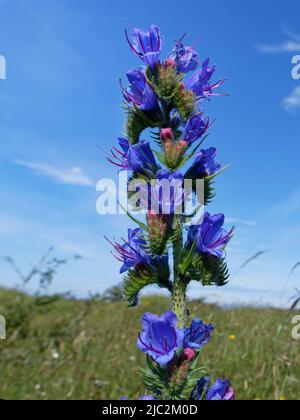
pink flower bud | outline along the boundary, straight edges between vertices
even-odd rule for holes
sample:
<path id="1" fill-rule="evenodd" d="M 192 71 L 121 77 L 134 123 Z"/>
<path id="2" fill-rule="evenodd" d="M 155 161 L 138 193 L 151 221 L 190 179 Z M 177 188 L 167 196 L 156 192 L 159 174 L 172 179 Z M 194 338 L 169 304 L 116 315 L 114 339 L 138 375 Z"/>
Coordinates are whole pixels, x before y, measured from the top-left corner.
<path id="1" fill-rule="evenodd" d="M 152 217 L 156 216 L 156 214 L 154 210 L 149 210 L 148 215 L 148 217 Z"/>
<path id="2" fill-rule="evenodd" d="M 195 351 L 194 350 L 190 348 L 186 348 L 183 353 L 183 359 L 188 362 L 190 362 L 194 359 L 195 355 Z"/>
<path id="3" fill-rule="evenodd" d="M 165 65 L 166 67 L 170 67 L 175 68 L 175 61 L 172 59 L 170 58 L 166 60 Z"/>
<path id="4" fill-rule="evenodd" d="M 187 147 L 187 143 L 188 144 L 185 140 L 181 140 L 177 143 L 183 148 Z"/>
<path id="5" fill-rule="evenodd" d="M 179 86 L 179 90 L 182 91 L 186 90 L 185 89 L 185 86 L 183 82 L 181 82 Z"/>
<path id="6" fill-rule="evenodd" d="M 174 140 L 174 137 L 173 132 L 171 128 L 165 128 L 161 130 L 161 135 L 160 133 L 161 140 L 165 143 L 169 142 Z"/>

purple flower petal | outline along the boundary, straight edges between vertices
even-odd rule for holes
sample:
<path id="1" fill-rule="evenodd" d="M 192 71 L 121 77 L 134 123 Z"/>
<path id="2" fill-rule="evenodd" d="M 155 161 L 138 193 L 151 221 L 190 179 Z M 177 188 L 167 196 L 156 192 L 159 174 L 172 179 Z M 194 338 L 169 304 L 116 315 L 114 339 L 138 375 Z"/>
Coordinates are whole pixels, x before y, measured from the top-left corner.
<path id="1" fill-rule="evenodd" d="M 182 346 L 183 332 L 177 328 L 178 318 L 173 312 L 168 311 L 161 316 L 158 316 L 150 313 L 146 313 L 143 315 L 142 322 L 143 329 L 137 341 L 138 346 L 143 352 L 148 354 L 152 359 L 162 366 L 164 366 L 172 360 L 177 349 Z"/>
<path id="2" fill-rule="evenodd" d="M 203 219 L 202 224 L 190 226 L 188 236 L 187 245 L 192 246 L 196 239 L 196 252 L 202 254 L 210 254 L 215 256 L 219 258 L 222 257 L 224 250 L 226 246 L 230 240 L 233 232 L 233 228 L 229 233 L 221 227 L 224 225 L 225 217 L 223 214 L 217 214 L 213 216 L 206 212 Z"/>

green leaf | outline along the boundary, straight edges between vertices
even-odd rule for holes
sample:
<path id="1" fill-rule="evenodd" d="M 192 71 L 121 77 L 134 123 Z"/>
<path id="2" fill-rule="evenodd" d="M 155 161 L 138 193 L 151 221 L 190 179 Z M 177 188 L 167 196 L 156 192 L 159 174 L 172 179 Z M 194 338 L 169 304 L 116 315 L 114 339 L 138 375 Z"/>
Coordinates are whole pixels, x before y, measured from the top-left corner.
<path id="1" fill-rule="evenodd" d="M 170 226 L 166 226 L 165 231 L 163 234 L 157 235 L 156 234 L 150 235 L 148 227 L 148 232 L 146 238 L 147 241 L 149 245 L 149 250 L 152 255 L 159 256 L 165 255 L 170 238 L 172 234 L 172 230 Z"/>
<path id="2" fill-rule="evenodd" d="M 179 167 L 182 167 L 186 162 L 192 158 L 202 145 L 203 143 L 209 135 L 210 134 L 207 134 L 191 152 L 184 158 Z"/>
<path id="3" fill-rule="evenodd" d="M 221 170 L 210 176 L 205 178 L 206 179 L 210 181 L 214 179 L 230 167 L 230 165 L 225 165 L 227 166 L 224 166 Z"/>
<path id="4" fill-rule="evenodd" d="M 226 285 L 229 277 L 229 271 L 225 259 L 216 257 L 212 255 L 202 255 L 194 259 L 192 268 L 190 269 L 188 274 L 191 280 L 200 281 L 203 286 L 208 286 L 215 285 L 220 287 Z"/>
<path id="5" fill-rule="evenodd" d="M 198 352 L 193 361 L 190 365 L 184 378 L 184 379 L 180 385 L 176 390 L 176 394 L 178 395 L 179 399 L 189 399 L 190 395 L 196 384 L 198 380 L 200 375 L 206 374 L 206 369 L 202 367 L 197 368 L 199 360 L 200 352 Z"/>
<path id="6" fill-rule="evenodd" d="M 123 290 L 122 288 L 124 298 L 127 300 L 130 307 L 135 307 L 138 303 L 138 297 L 141 290 L 145 287 L 149 285 L 157 283 L 157 278 L 148 276 L 141 275 L 141 274 L 133 270 L 128 273 L 124 280 L 123 285 Z"/>
<path id="7" fill-rule="evenodd" d="M 146 71 L 146 78 L 148 83 L 153 89 L 159 98 L 163 101 L 168 102 L 172 101 L 174 97 L 180 90 L 182 80 L 183 76 L 182 74 L 178 74 L 175 68 L 168 66 L 161 65 L 157 69 L 156 74 L 153 74 L 150 70 Z"/>
<path id="8" fill-rule="evenodd" d="M 127 108 L 127 114 L 126 131 L 126 135 L 128 139 L 131 144 L 136 144 L 139 140 L 141 133 L 147 128 L 154 128 L 160 125 L 160 121 L 154 121 L 146 115 L 146 113 L 138 108 L 135 104 L 132 108 Z"/>
<path id="9" fill-rule="evenodd" d="M 157 126 L 160 121 L 160 120 L 153 121 L 150 117 L 147 116 L 146 111 L 144 111 L 139 108 L 134 104 L 133 103 L 133 107 L 135 112 L 139 117 L 142 122 L 147 126 L 145 127 L 153 128 L 157 127 Z"/>
<path id="10" fill-rule="evenodd" d="M 219 171 L 212 175 L 203 179 L 204 185 L 204 203 L 199 203 L 206 205 L 212 202 L 216 194 L 214 185 L 215 183 L 215 178 L 225 171 L 225 170 L 229 168 L 230 165 L 227 165 Z M 193 179 L 192 182 L 192 190 L 195 195 L 197 191 L 197 181 L 197 179 Z M 189 177 L 188 172 L 185 177 Z"/>
<path id="11" fill-rule="evenodd" d="M 204 205 L 207 205 L 212 202 L 216 194 L 214 186 L 214 182 L 212 179 L 206 178 L 204 180 Z"/>
<path id="12" fill-rule="evenodd" d="M 167 367 L 161 367 L 155 362 L 147 354 L 146 361 L 147 365 L 147 369 L 139 369 L 143 377 L 143 381 L 146 388 L 152 395 L 160 399 L 169 394 L 169 373 Z"/>
<path id="13" fill-rule="evenodd" d="M 196 108 L 197 101 L 196 97 L 193 93 L 192 91 L 183 90 L 178 90 L 174 98 L 174 102 L 175 108 L 177 108 L 181 116 L 181 117 L 184 121 L 188 120 Z"/>
<path id="14" fill-rule="evenodd" d="M 122 290 L 124 298 L 127 300 L 130 307 L 134 307 L 138 304 L 138 300 L 139 294 L 143 288 L 149 285 L 157 284 L 161 288 L 165 288 L 171 292 L 172 290 L 172 284 L 170 280 L 170 276 L 169 265 L 157 262 L 154 267 L 148 266 L 144 269 L 138 271 L 134 269 L 129 271 L 125 277 L 123 283 Z"/>
<path id="15" fill-rule="evenodd" d="M 181 259 L 181 263 L 179 264 L 178 269 L 181 275 L 184 276 L 192 264 L 193 261 L 195 257 L 195 251 L 197 243 L 197 238 L 196 238 L 192 246 L 188 252 L 187 248 L 184 248 Z"/>

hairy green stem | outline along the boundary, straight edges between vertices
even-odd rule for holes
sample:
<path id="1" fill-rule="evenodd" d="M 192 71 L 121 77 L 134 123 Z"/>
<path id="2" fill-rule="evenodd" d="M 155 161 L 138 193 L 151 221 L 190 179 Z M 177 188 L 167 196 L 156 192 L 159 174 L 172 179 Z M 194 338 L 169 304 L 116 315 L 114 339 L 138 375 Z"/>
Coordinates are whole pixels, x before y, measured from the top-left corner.
<path id="1" fill-rule="evenodd" d="M 175 235 L 173 241 L 173 256 L 174 264 L 173 268 L 174 278 L 174 283 L 172 295 L 172 308 L 173 312 L 177 315 L 179 322 L 179 328 L 184 328 L 186 321 L 186 291 L 187 285 L 185 281 L 181 278 L 178 268 L 183 247 L 183 242 L 182 225 L 180 221 L 180 218 L 175 216 L 174 225 L 174 231 Z"/>
<path id="2" fill-rule="evenodd" d="M 186 287 L 187 287 L 185 282 L 177 278 L 174 282 L 174 286 L 172 296 L 172 308 L 173 312 L 177 315 L 178 319 L 178 327 L 182 329 L 185 327 L 186 322 L 187 318 L 186 305 Z"/>

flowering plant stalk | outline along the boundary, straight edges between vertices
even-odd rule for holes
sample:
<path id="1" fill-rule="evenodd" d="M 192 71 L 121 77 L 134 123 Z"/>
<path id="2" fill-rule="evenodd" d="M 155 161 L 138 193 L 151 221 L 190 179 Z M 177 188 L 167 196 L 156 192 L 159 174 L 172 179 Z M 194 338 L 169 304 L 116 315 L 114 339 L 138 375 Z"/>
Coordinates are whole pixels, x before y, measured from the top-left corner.
<path id="1" fill-rule="evenodd" d="M 173 298 L 171 308 L 161 316 L 145 313 L 142 319 L 142 331 L 138 334 L 137 343 L 140 350 L 146 354 L 147 367 L 142 372 L 147 393 L 140 399 L 185 400 L 234 400 L 234 393 L 228 379 L 218 379 L 213 384 L 204 369 L 198 367 L 200 352 L 210 339 L 215 327 L 198 319 L 189 320 L 186 305 L 186 292 L 190 281 L 197 281 L 206 286 L 212 285 L 223 286 L 227 282 L 229 275 L 224 256 L 224 250 L 232 236 L 234 230 L 226 231 L 223 227 L 225 220 L 224 214 L 212 215 L 205 211 L 198 222 L 190 222 L 200 209 L 214 198 L 214 180 L 223 170 L 221 164 L 216 160 L 217 148 L 201 148 L 211 124 L 203 109 L 203 102 L 214 96 L 222 96 L 215 91 L 224 81 L 211 82 L 216 69 L 206 59 L 201 66 L 197 52 L 190 46 L 185 46 L 182 39 L 176 43 L 173 50 L 165 60 L 161 59 L 163 40 L 158 27 L 153 24 L 147 32 L 135 28 L 130 35 L 126 32 L 127 40 L 132 51 L 141 61 L 141 67 L 127 72 L 129 86 L 125 87 L 121 84 L 127 117 L 126 126 L 126 136 L 118 140 L 119 146 L 112 149 L 109 161 L 123 169 L 129 171 L 139 194 L 132 197 L 146 213 L 146 223 L 141 222 L 131 213 L 127 213 L 139 226 L 134 230 L 128 229 L 128 239 L 113 244 L 115 257 L 122 262 L 121 273 L 126 273 L 123 285 L 123 294 L 130 306 L 136 306 L 141 289 L 149 285 L 157 285 L 168 290 Z M 186 210 L 186 197 L 198 200 L 199 206 L 191 215 Z M 156 144 L 156 149 L 146 140 L 142 138 L 146 129 Z M 201 201 L 196 188 L 199 181 L 204 184 L 204 196 Z M 165 183 L 172 187 L 166 190 L 161 186 Z M 185 180 L 191 180 L 188 187 Z"/>

